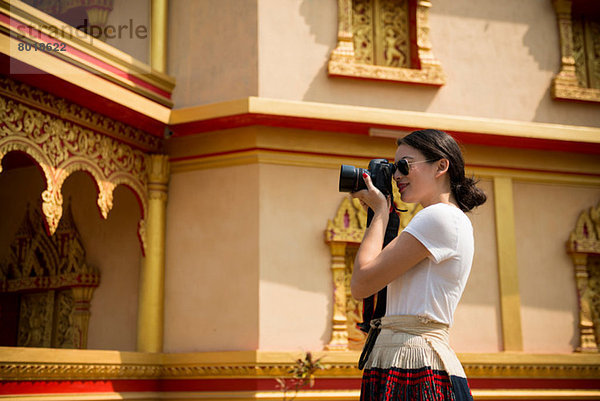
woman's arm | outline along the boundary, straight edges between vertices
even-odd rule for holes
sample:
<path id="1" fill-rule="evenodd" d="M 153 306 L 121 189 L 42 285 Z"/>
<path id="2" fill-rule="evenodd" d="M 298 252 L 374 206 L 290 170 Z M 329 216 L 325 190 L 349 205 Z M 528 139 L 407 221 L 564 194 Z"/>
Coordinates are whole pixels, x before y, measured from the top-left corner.
<path id="1" fill-rule="evenodd" d="M 374 211 L 374 216 L 365 234 L 356 256 L 351 282 L 351 288 L 352 296 L 357 299 L 363 299 L 377 292 L 399 276 L 428 256 L 429 252 L 421 242 L 408 233 L 403 233 L 392 241 L 382 250 L 385 232 L 389 217 L 389 202 L 379 190 L 374 187 L 369 176 L 364 176 L 367 189 L 351 194 L 359 199 Z"/>

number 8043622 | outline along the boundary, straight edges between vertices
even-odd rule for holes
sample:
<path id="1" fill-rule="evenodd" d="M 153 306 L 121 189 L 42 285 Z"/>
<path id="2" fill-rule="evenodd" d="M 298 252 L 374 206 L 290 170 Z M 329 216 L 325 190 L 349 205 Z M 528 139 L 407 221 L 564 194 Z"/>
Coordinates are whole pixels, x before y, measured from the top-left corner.
<path id="1" fill-rule="evenodd" d="M 19 43 L 17 47 L 19 51 L 43 51 L 47 52 L 66 51 L 66 43 L 36 43 L 32 44 L 26 43 Z"/>

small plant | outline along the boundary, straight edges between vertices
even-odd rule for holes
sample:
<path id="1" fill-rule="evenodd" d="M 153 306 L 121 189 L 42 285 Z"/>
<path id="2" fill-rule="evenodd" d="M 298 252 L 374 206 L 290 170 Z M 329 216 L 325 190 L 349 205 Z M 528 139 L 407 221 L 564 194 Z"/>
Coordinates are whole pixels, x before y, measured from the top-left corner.
<path id="1" fill-rule="evenodd" d="M 320 362 L 322 358 L 317 359 L 313 361 L 312 354 L 308 351 L 305 355 L 304 359 L 297 359 L 292 369 L 287 372 L 292 375 L 292 378 L 277 378 L 277 388 L 283 392 L 283 401 L 290 401 L 295 398 L 299 390 L 308 387 L 313 388 L 315 381 L 314 375 L 317 370 L 324 369 Z M 287 393 L 293 391 L 293 395 L 288 399 Z"/>

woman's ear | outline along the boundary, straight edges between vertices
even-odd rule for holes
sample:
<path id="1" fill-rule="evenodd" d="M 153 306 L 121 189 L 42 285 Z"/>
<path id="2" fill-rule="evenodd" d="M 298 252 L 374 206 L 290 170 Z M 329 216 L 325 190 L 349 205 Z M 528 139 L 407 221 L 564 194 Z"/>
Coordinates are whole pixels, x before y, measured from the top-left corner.
<path id="1" fill-rule="evenodd" d="M 437 170 L 435 176 L 436 178 L 439 177 L 447 172 L 448 172 L 449 167 L 449 163 L 450 164 L 448 159 L 443 158 L 438 161 L 438 165 Z"/>

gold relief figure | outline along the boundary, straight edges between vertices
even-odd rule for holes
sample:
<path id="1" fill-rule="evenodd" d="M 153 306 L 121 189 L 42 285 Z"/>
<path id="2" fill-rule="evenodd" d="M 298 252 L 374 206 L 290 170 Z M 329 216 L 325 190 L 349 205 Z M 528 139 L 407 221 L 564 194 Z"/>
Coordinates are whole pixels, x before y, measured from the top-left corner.
<path id="1" fill-rule="evenodd" d="M 407 57 L 403 53 L 398 50 L 397 45 L 399 41 L 396 34 L 392 28 L 386 28 L 385 45 L 385 65 L 395 67 L 403 65 L 406 63 Z"/>
<path id="2" fill-rule="evenodd" d="M 589 63 L 590 83 L 589 88 L 600 89 L 600 20 L 590 20 L 588 24 L 588 34 L 586 42 L 588 43 Z"/>
<path id="3" fill-rule="evenodd" d="M 586 60 L 585 53 L 583 20 L 579 18 L 580 19 L 573 19 L 572 24 L 573 57 L 575 64 L 575 70 L 578 82 L 581 87 L 587 87 L 588 83 L 586 67 Z"/>
<path id="4" fill-rule="evenodd" d="M 372 12 L 372 0 L 352 0 L 353 10 L 352 16 L 353 18 L 353 22 L 352 27 L 354 43 L 354 53 L 356 61 L 360 63 L 373 64 L 373 35 Z"/>
<path id="5" fill-rule="evenodd" d="M 338 0 L 338 42 L 330 57 L 328 72 L 330 76 L 352 77 L 440 86 L 445 84 L 446 78 L 439 61 L 434 57 L 430 40 L 428 16 L 431 2 L 424 0 L 417 0 L 411 8 L 408 0 Z M 415 27 L 411 26 L 410 21 L 414 21 Z"/>
<path id="6" fill-rule="evenodd" d="M 600 40 L 600 25 L 598 19 L 591 19 L 589 14 L 573 13 L 573 2 L 569 0 L 553 0 L 559 30 L 561 65 L 560 71 L 556 74 L 552 82 L 551 93 L 554 98 L 587 101 L 600 102 L 600 52 L 598 48 Z"/>
<path id="7" fill-rule="evenodd" d="M 50 346 L 50 332 L 53 309 L 53 291 L 41 293 L 26 294 L 21 297 L 21 308 L 19 320 L 18 335 L 18 341 L 16 345 L 26 347 L 46 347 Z"/>
<path id="8" fill-rule="evenodd" d="M 378 9 L 377 32 L 376 36 L 380 38 L 378 42 L 380 50 L 377 56 L 377 64 L 393 67 L 401 67 L 410 68 L 410 60 L 409 56 L 410 52 L 409 26 L 408 19 L 408 1 L 399 1 L 381 0 Z"/>
<path id="9" fill-rule="evenodd" d="M 57 294 L 55 326 L 52 346 L 56 348 L 74 348 L 74 333 L 73 335 L 74 325 L 72 314 L 74 305 L 72 291 L 67 289 L 66 291 L 62 291 Z"/>

